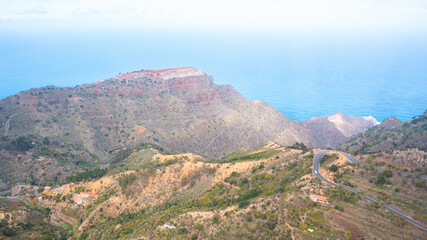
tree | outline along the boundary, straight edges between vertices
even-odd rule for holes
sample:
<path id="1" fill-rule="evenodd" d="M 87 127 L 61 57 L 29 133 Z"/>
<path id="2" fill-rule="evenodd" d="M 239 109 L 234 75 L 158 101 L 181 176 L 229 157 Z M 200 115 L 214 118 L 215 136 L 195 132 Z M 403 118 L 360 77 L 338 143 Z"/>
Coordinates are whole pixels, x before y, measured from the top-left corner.
<path id="1" fill-rule="evenodd" d="M 329 170 L 333 172 L 337 172 L 338 170 L 338 166 L 334 164 L 333 165 L 329 167 Z"/>
<path id="2" fill-rule="evenodd" d="M 391 170 L 384 170 L 381 174 L 385 176 L 383 177 L 390 178 L 394 175 L 393 174 Z"/>
<path id="3" fill-rule="evenodd" d="M 17 235 L 17 232 L 14 227 L 7 227 L 5 228 L 4 228 L 2 232 L 4 236 L 9 237 L 11 237 Z"/>
<path id="4" fill-rule="evenodd" d="M 386 183 L 386 177 L 385 179 L 384 175 L 380 174 L 377 178 L 375 182 L 377 185 L 381 185 Z"/>
<path id="5" fill-rule="evenodd" d="M 350 231 L 346 231 L 345 233 L 345 237 L 348 239 L 350 239 L 352 237 L 352 233 Z"/>
<path id="6" fill-rule="evenodd" d="M 14 148 L 20 151 L 25 151 L 31 148 L 31 144 L 30 140 L 23 136 L 21 136 L 12 142 L 13 149 Z"/>

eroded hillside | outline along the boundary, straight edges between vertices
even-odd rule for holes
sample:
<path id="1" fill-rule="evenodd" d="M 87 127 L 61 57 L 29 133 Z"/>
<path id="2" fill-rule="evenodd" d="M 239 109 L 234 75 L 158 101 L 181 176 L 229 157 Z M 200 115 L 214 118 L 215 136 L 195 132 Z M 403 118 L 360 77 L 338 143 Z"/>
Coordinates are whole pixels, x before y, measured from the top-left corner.
<path id="1" fill-rule="evenodd" d="M 375 239 L 389 238 L 404 239 L 422 239 L 427 236 L 427 232 L 403 220 L 382 208 L 342 188 L 335 189 L 321 181 L 312 174 L 313 155 L 318 150 L 309 150 L 300 145 L 303 150 L 287 148 L 272 142 L 244 152 L 237 152 L 217 160 L 209 159 L 191 153 L 174 155 L 162 153 L 153 148 L 135 149 L 124 159 L 111 166 L 104 176 L 89 180 L 77 181 L 47 190 L 37 191 L 24 187 L 19 194 L 34 207 L 49 209 L 49 224 L 65 227 L 69 239 L 223 239 L 227 238 L 250 239 L 310 239 L 314 237 L 325 239 Z M 423 222 L 423 215 L 426 211 L 427 190 L 399 175 L 387 176 L 385 183 L 374 184 L 383 174 L 371 169 L 369 165 L 362 167 L 346 162 L 342 156 L 334 158 L 331 153 L 329 158 L 321 162 L 322 174 L 334 181 L 353 186 L 389 204 L 404 207 L 411 216 Z M 330 203 L 326 204 L 314 202 L 309 198 L 314 194 L 322 196 Z M 400 190 L 387 190 L 386 185 L 396 185 Z"/>

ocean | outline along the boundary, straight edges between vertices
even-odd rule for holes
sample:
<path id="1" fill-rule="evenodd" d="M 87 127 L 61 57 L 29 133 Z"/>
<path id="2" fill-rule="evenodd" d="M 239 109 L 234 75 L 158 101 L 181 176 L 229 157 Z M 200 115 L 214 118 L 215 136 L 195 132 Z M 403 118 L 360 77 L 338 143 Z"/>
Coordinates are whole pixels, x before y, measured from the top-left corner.
<path id="1" fill-rule="evenodd" d="M 249 100 L 259 99 L 267 102 L 291 119 L 301 121 L 317 116 L 324 116 L 339 112 L 355 116 L 374 116 L 379 122 L 391 116 L 406 120 L 422 114 L 427 107 L 427 37 L 423 36 L 353 35 L 326 34 L 322 35 L 286 34 L 205 33 L 124 31 L 120 32 L 81 32 L 77 31 L 73 32 L 0 32 L 0 99 L 27 89 L 51 85 L 60 86 L 74 86 L 110 78 L 118 74 L 144 69 L 160 69 L 190 66 L 198 68 L 213 76 L 216 83 L 231 85 Z"/>

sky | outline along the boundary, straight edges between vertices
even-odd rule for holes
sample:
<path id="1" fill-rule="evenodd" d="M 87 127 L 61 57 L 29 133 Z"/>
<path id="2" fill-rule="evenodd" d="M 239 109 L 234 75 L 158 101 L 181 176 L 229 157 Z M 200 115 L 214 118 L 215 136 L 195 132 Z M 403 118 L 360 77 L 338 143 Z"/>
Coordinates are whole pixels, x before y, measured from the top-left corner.
<path id="1" fill-rule="evenodd" d="M 236 31 L 256 32 L 261 31 L 281 32 L 352 31 L 374 32 L 383 31 L 398 33 L 412 31 L 416 32 L 427 31 L 427 0 L 297 0 L 247 0 L 243 1 L 231 0 L 119 0 L 0 0 L 0 30 L 52 30 L 64 28 L 71 29 L 111 28 L 162 29 L 170 29 Z"/>
<path id="2" fill-rule="evenodd" d="M 405 120 L 424 111 L 425 94 L 427 71 L 427 0 L 192 0 L 0 0 L 0 98 L 31 88 L 49 85 L 70 86 L 106 79 L 119 73 L 145 69 L 157 69 L 190 66 L 199 68 L 215 78 L 216 83 L 232 85 L 247 98 L 265 100 L 288 116 L 298 119 L 329 114 L 323 110 L 340 111 L 353 115 L 372 115 L 381 119 L 408 109 L 402 116 Z M 303 109 L 314 109 L 321 96 L 335 96 L 334 89 L 328 86 L 337 86 L 346 90 L 345 101 L 331 100 L 327 103 L 341 103 L 340 107 L 327 105 L 317 112 L 308 112 Z M 299 88 L 298 81 L 318 87 L 320 79 L 326 85 L 326 92 L 317 99 Z M 371 109 L 349 97 L 366 100 L 366 104 L 380 107 Z M 396 97 L 400 107 L 385 101 Z M 342 109 L 355 109 L 356 102 L 360 111 L 346 112 Z M 295 106 L 294 112 L 286 112 L 290 105 Z M 378 109 L 389 107 L 381 116 Z M 402 84 L 390 84 L 391 79 Z M 367 86 L 361 89 L 361 81 Z M 386 100 L 377 96 L 389 96 Z M 372 94 L 379 99 L 370 99 Z M 413 103 L 420 103 L 416 109 Z M 297 105 L 299 96 L 302 103 Z M 361 92 L 371 88 L 375 90 Z"/>

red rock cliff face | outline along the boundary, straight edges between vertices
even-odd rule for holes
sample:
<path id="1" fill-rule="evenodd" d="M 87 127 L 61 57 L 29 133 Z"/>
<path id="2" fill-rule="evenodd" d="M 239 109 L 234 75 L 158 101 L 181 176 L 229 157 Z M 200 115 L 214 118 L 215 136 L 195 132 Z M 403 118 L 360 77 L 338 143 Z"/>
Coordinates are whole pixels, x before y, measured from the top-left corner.
<path id="1" fill-rule="evenodd" d="M 188 77 L 174 78 L 168 80 L 169 89 L 171 93 L 201 89 L 210 87 L 213 83 L 213 79 L 211 77 L 205 76 L 186 76 Z"/>
<path id="2" fill-rule="evenodd" d="M 187 104 L 188 104 L 192 106 L 198 105 L 196 106 L 204 106 L 204 107 L 212 105 L 215 101 L 219 99 L 219 94 L 214 90 L 209 90 L 207 91 L 199 92 L 191 95 L 187 97 Z"/>
<path id="3" fill-rule="evenodd" d="M 190 67 L 186 67 L 182 68 L 171 69 L 159 70 L 149 70 L 129 73 L 125 74 L 121 74 L 115 77 L 117 79 L 133 79 L 145 77 L 149 77 L 158 78 L 166 80 L 174 78 L 179 78 L 189 76 L 205 76 L 206 74 L 202 71 L 198 69 Z"/>

